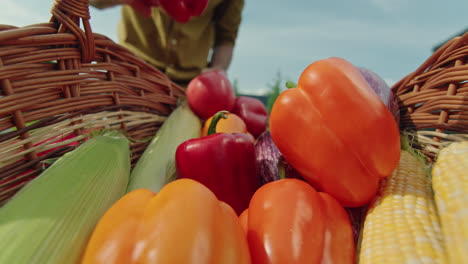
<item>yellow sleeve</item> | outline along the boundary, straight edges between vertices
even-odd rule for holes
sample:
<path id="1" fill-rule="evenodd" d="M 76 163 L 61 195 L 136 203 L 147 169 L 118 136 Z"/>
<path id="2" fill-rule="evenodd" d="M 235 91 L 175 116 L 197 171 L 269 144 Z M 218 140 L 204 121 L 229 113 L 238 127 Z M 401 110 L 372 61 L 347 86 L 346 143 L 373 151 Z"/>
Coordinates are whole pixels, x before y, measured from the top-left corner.
<path id="1" fill-rule="evenodd" d="M 244 0 L 225 0 L 221 5 L 216 8 L 215 13 L 214 19 L 215 27 L 215 46 L 223 44 L 234 44 L 236 40 L 238 32 L 239 27 L 241 22 L 242 13 L 244 6 Z"/>

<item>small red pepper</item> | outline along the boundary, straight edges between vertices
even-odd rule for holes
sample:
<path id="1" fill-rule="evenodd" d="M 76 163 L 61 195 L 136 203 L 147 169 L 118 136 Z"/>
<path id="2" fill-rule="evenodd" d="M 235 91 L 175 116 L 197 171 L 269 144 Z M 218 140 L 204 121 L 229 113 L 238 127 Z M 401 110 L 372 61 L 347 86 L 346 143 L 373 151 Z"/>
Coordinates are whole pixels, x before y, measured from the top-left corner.
<path id="1" fill-rule="evenodd" d="M 150 3 L 154 6 L 159 6 L 163 9 L 175 20 L 180 23 L 187 23 L 192 16 L 198 16 L 202 14 L 206 8 L 209 0 L 156 0 L 158 1 L 152 0 L 145 0 Z"/>
<path id="2" fill-rule="evenodd" d="M 181 23 L 185 23 L 189 21 L 191 15 L 190 11 L 185 4 L 185 1 L 181 0 L 159 0 L 159 3 L 162 8 L 176 21 Z"/>
<path id="3" fill-rule="evenodd" d="M 176 166 L 178 178 L 190 178 L 202 183 L 215 193 L 219 200 L 226 202 L 235 210 L 238 215 L 249 206 L 250 199 L 259 185 L 259 180 L 257 176 L 256 167 L 255 150 L 254 143 L 248 135 L 244 133 L 215 133 L 202 137 L 188 140 L 179 145 L 176 151 Z"/>
<path id="4" fill-rule="evenodd" d="M 194 16 L 198 16 L 202 14 L 206 8 L 208 3 L 208 0 L 184 0 L 186 6 L 188 10 L 190 10 L 191 15 Z"/>
<path id="5" fill-rule="evenodd" d="M 256 138 L 262 133 L 266 130 L 266 126 L 267 122 L 268 114 L 267 110 L 263 102 L 258 99 L 252 97 L 244 96 L 238 96 L 235 101 L 234 108 L 231 112 L 237 115 L 246 123 L 247 129 L 252 135 Z"/>

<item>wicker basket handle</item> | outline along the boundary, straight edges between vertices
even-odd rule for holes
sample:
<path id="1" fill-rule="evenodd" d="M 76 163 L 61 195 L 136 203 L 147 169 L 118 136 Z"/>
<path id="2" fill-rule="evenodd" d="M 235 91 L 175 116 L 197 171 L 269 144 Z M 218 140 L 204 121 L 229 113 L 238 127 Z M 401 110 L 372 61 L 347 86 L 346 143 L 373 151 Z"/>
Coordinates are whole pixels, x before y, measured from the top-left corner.
<path id="1" fill-rule="evenodd" d="M 82 52 L 82 62 L 91 62 L 95 56 L 95 49 L 94 38 L 89 21 L 90 20 L 89 5 L 89 0 L 55 0 L 51 10 L 52 16 L 50 21 L 59 24 L 58 33 L 70 32 L 76 36 L 79 42 Z M 81 21 L 84 29 L 80 28 L 80 21 Z"/>

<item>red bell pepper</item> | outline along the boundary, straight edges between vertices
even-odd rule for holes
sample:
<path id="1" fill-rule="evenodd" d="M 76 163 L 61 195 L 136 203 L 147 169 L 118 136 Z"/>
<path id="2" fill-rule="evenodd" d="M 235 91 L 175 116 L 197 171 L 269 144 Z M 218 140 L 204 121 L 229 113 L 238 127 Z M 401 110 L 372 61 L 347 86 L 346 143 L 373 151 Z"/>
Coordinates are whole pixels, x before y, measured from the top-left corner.
<path id="1" fill-rule="evenodd" d="M 235 92 L 229 80 L 223 71 L 217 70 L 213 70 L 202 73 L 190 81 L 187 87 L 186 94 L 187 101 L 191 109 L 196 115 L 205 120 L 214 115 L 218 112 L 223 110 L 230 111 L 233 109 L 236 97 Z"/>
<path id="2" fill-rule="evenodd" d="M 208 2 L 208 0 L 184 0 L 185 4 L 185 5 L 190 12 L 191 16 L 198 16 L 202 14 L 205 10 L 207 6 Z"/>
<path id="3" fill-rule="evenodd" d="M 147 17 L 151 15 L 150 11 L 152 7 L 160 6 L 170 16 L 176 21 L 180 23 L 184 23 L 188 22 L 191 17 L 201 15 L 207 7 L 208 0 L 141 0 L 131 1 L 131 6 Z"/>
<path id="4" fill-rule="evenodd" d="M 252 263 L 268 263 L 272 264 L 295 263 L 333 263 L 346 264 L 355 263 L 355 247 L 350 220 L 344 208 L 331 196 L 325 193 L 318 192 L 306 182 L 295 179 L 282 179 L 265 184 L 256 191 L 252 198 L 248 209 L 243 212 L 239 218 L 240 222 L 246 233 L 252 259 Z"/>
<path id="5" fill-rule="evenodd" d="M 266 130 L 266 126 L 267 122 L 268 114 L 267 110 L 263 102 L 258 99 L 252 97 L 244 96 L 238 96 L 235 101 L 234 107 L 232 112 L 240 117 L 245 123 L 249 132 L 256 138 L 262 133 Z"/>
<path id="6" fill-rule="evenodd" d="M 301 75 L 296 88 L 292 88 L 282 92 L 273 105 L 269 120 L 272 139 L 285 158 L 312 186 L 333 196 L 343 205 L 349 207 L 357 207 L 367 204 L 377 193 L 379 180 L 390 175 L 398 165 L 400 153 L 400 140 L 398 126 L 391 113 L 368 84 L 355 66 L 343 59 L 337 58 L 328 58 L 313 63 L 307 67 Z"/>
<path id="7" fill-rule="evenodd" d="M 176 21 L 181 23 L 185 23 L 188 22 L 192 15 L 186 4 L 184 0 L 159 0 L 159 5 Z"/>
<path id="8" fill-rule="evenodd" d="M 188 140 L 179 145 L 176 151 L 176 168 L 178 178 L 189 178 L 200 182 L 209 188 L 221 200 L 228 204 L 239 214 L 247 208 L 251 197 L 259 185 L 259 180 L 257 176 L 256 167 L 255 150 L 254 143 L 248 135 L 244 133 L 216 133 L 202 137 Z"/>

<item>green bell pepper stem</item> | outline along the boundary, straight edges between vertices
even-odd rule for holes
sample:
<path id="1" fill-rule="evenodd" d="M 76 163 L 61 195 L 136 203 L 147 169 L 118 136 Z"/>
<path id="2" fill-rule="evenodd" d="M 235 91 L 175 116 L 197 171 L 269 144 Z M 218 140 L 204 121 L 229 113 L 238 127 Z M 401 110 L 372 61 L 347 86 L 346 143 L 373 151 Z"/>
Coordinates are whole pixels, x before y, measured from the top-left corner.
<path id="1" fill-rule="evenodd" d="M 216 127 L 220 119 L 222 118 L 226 119 L 228 116 L 226 115 L 230 112 L 228 111 L 223 110 L 218 112 L 217 112 L 212 119 L 208 129 L 207 135 L 215 134 L 216 132 Z"/>
<path id="2" fill-rule="evenodd" d="M 289 90 L 290 88 L 294 88 L 298 85 L 297 84 L 291 81 L 287 81 L 286 84 L 286 86 Z"/>
<path id="3" fill-rule="evenodd" d="M 280 158 L 278 161 L 278 165 L 277 163 L 278 169 L 278 175 L 280 180 L 286 178 L 286 170 L 284 161 Z"/>

